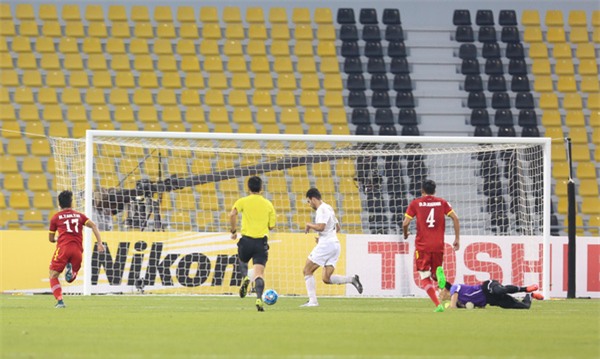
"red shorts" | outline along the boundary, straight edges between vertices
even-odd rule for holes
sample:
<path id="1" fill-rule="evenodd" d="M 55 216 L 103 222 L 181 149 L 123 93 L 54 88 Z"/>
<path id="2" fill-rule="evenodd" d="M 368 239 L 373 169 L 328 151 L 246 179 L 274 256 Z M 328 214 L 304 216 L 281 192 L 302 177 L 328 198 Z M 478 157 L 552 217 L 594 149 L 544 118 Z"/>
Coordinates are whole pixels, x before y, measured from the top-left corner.
<path id="1" fill-rule="evenodd" d="M 443 252 L 431 252 L 421 251 L 415 250 L 415 259 L 416 267 L 417 271 L 430 271 L 432 279 L 437 281 L 436 274 L 436 270 L 438 266 L 442 266 L 443 260 Z"/>
<path id="2" fill-rule="evenodd" d="M 61 273 L 64 269 L 67 263 L 71 262 L 73 272 L 77 273 L 81 267 L 82 257 L 82 251 L 78 245 L 68 245 L 64 246 L 57 246 L 52 258 L 49 269 Z"/>

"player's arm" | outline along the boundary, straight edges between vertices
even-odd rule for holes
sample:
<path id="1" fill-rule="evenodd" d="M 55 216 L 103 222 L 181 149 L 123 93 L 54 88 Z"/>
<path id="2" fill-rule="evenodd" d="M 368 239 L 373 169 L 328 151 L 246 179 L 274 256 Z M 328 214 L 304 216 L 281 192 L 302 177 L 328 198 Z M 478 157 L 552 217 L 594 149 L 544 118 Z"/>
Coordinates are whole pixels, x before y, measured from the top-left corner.
<path id="1" fill-rule="evenodd" d="M 455 251 L 456 251 L 460 249 L 460 225 L 458 217 L 454 211 L 452 211 L 447 215 L 452 219 L 454 228 L 455 236 L 455 242 L 454 240 L 453 247 Z"/>
<path id="2" fill-rule="evenodd" d="M 49 240 L 51 243 L 55 243 L 56 241 L 56 236 L 57 226 L 55 221 L 55 217 L 52 217 L 50 221 L 49 232 Z"/>
<path id="3" fill-rule="evenodd" d="M 55 243 L 56 242 L 55 233 L 56 232 L 49 232 L 49 240 L 51 243 Z"/>
<path id="4" fill-rule="evenodd" d="M 404 239 L 408 239 L 409 234 L 409 225 L 412 220 L 412 217 L 409 216 L 405 214 L 405 215 L 402 226 Z"/>
<path id="5" fill-rule="evenodd" d="M 336 233 L 339 233 L 341 231 L 341 227 L 338 221 L 336 224 Z"/>
<path id="6" fill-rule="evenodd" d="M 325 228 L 326 224 L 324 223 L 307 223 L 305 229 L 305 233 L 308 233 L 311 229 L 317 232 L 322 232 Z"/>
<path id="7" fill-rule="evenodd" d="M 101 235 L 99 230 L 96 224 L 90 219 L 88 219 L 85 224 L 86 227 L 91 228 L 94 235 L 96 239 L 97 243 L 98 252 L 104 252 L 105 249 L 101 239 Z"/>
<path id="8" fill-rule="evenodd" d="M 229 215 L 230 223 L 231 240 L 236 240 L 237 238 L 237 225 L 238 213 L 237 208 L 233 207 Z"/>

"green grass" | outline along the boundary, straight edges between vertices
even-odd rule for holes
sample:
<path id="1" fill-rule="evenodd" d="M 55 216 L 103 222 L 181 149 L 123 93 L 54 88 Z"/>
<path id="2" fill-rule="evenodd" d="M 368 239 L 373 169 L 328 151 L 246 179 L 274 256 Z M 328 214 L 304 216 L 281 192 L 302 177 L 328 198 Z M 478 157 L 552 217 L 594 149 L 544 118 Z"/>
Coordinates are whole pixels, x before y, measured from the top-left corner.
<path id="1" fill-rule="evenodd" d="M 54 299 L 50 296 L 0 296 L 1 333 L 0 358 L 251 358 L 255 357 L 278 358 L 461 358 L 600 358 L 600 300 L 535 301 L 531 310 L 503 310 L 495 307 L 482 310 L 460 310 L 433 313 L 433 305 L 426 299 L 347 299 L 321 298 L 319 308 L 299 308 L 305 298 L 280 298 L 279 302 L 262 313 L 255 311 L 253 298 L 189 296 L 115 296 L 65 297 L 66 309 L 53 309 Z"/>

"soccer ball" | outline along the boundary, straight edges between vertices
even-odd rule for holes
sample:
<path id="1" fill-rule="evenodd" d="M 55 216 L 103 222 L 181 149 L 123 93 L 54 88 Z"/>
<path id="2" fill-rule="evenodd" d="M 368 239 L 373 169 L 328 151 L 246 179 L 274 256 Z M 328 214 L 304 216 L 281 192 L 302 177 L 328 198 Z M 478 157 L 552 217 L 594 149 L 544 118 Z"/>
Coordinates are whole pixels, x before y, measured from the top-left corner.
<path id="1" fill-rule="evenodd" d="M 278 298 L 278 294 L 275 290 L 271 289 L 269 289 L 263 293 L 262 299 L 265 304 L 269 305 L 273 305 L 277 302 Z"/>
<path id="2" fill-rule="evenodd" d="M 465 304 L 465 308 L 470 310 L 471 309 L 475 308 L 474 307 L 474 303 L 470 302 L 468 302 Z"/>

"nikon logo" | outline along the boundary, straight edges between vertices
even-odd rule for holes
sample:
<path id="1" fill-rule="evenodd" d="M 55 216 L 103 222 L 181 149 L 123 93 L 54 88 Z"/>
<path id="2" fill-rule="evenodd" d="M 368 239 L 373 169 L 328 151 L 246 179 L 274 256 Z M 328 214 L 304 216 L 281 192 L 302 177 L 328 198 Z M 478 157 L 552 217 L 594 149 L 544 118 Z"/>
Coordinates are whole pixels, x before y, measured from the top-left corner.
<path id="1" fill-rule="evenodd" d="M 199 252 L 186 254 L 176 253 L 170 253 L 163 255 L 163 242 L 153 242 L 145 269 L 143 265 L 148 245 L 145 241 L 139 241 L 134 244 L 132 258 L 127 275 L 127 285 L 133 286 L 137 284 L 143 279 L 145 285 L 150 286 L 154 285 L 158 275 L 163 286 L 174 286 L 174 277 L 180 285 L 187 287 L 196 287 L 205 283 L 213 269 L 213 264 L 207 256 Z M 95 247 L 92 256 L 92 285 L 97 285 L 100 271 L 103 267 L 110 285 L 121 285 L 124 278 L 127 259 L 130 254 L 130 242 L 120 242 L 114 256 L 105 242 L 105 253 L 99 253 Z M 239 262 L 237 255 L 217 254 L 214 266 L 214 274 L 211 286 L 221 286 L 223 282 L 225 271 L 228 265 L 233 265 L 234 272 L 230 281 L 230 286 L 240 286 L 242 276 L 238 266 Z M 173 276 L 171 268 L 175 263 L 177 267 Z M 146 273 L 141 276 L 144 268 Z"/>

